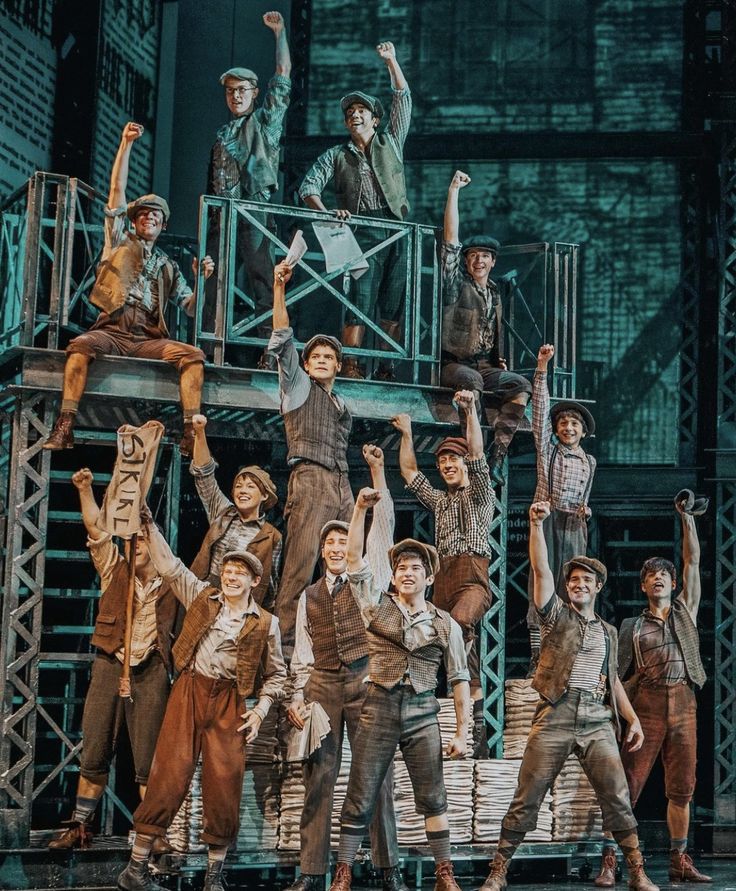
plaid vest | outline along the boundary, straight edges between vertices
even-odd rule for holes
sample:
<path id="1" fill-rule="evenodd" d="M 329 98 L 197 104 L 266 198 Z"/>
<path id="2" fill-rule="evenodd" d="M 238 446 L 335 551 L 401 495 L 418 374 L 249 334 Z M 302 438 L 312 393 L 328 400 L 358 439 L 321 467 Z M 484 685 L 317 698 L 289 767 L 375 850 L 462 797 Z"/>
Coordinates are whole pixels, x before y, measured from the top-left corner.
<path id="1" fill-rule="evenodd" d="M 124 641 L 128 580 L 127 563 L 121 560 L 113 571 L 110 583 L 100 597 L 97 617 L 91 643 L 107 654 L 112 655 L 123 646 Z M 166 666 L 170 671 L 172 642 L 179 603 L 165 580 L 159 590 L 155 608 L 156 616 L 157 648 Z"/>
<path id="2" fill-rule="evenodd" d="M 385 133 L 375 134 L 371 142 L 369 154 L 370 165 L 383 193 L 389 208 L 395 217 L 400 220 L 404 220 L 410 208 L 407 196 L 403 160 L 397 154 Z M 358 213 L 361 187 L 360 158 L 345 144 L 336 156 L 334 172 L 334 187 L 337 207 L 348 210 L 354 214 Z"/>
<path id="3" fill-rule="evenodd" d="M 701 689 L 707 678 L 700 655 L 699 636 L 698 630 L 682 600 L 679 596 L 673 600 L 667 619 L 675 639 L 681 650 L 688 679 L 695 686 Z M 620 649 L 619 676 L 623 679 L 637 670 L 634 657 L 633 632 L 638 617 L 623 620 L 620 631 Z"/>
<path id="4" fill-rule="evenodd" d="M 259 615 L 248 614 L 238 638 L 236 672 L 238 694 L 244 697 L 251 696 L 255 690 L 257 673 L 265 653 L 272 615 L 262 607 L 258 607 Z M 172 651 L 177 672 L 183 671 L 192 660 L 199 642 L 215 621 L 222 604 L 210 596 L 218 591 L 211 586 L 202 591 L 187 610 L 182 629 Z"/>
<path id="5" fill-rule="evenodd" d="M 342 664 L 348 666 L 368 655 L 368 642 L 365 628 L 358 605 L 354 597 L 349 583 L 345 583 L 334 598 L 330 593 L 324 576 L 306 589 L 306 611 L 311 633 L 315 668 L 323 670 L 338 670 Z"/>
<path id="6" fill-rule="evenodd" d="M 284 414 L 283 419 L 288 445 L 287 461 L 292 464 L 302 458 L 323 466 L 330 470 L 337 470 L 348 473 L 347 451 L 349 438 L 352 425 L 352 419 L 346 406 L 340 411 L 327 391 L 314 381 L 310 381 L 311 386 L 308 398 L 302 405 Z"/>
<path id="7" fill-rule="evenodd" d="M 416 694 L 436 689 L 438 668 L 449 645 L 450 629 L 450 617 L 448 613 L 435 607 L 431 604 L 427 604 L 429 610 L 434 613 L 434 625 L 437 636 L 432 642 L 414 650 L 408 650 L 404 644 L 404 615 L 391 597 L 385 593 L 368 627 L 369 663 L 369 674 L 371 681 L 387 689 L 393 689 L 407 675 Z"/>

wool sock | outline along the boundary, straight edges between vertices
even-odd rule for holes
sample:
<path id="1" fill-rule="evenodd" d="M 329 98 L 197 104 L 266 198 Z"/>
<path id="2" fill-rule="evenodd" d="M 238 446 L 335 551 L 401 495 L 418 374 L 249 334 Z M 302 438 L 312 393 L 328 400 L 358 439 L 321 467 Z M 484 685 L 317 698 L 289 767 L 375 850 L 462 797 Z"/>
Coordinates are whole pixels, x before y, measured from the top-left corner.
<path id="1" fill-rule="evenodd" d="M 451 856 L 450 847 L 450 834 L 449 829 L 436 831 L 426 831 L 429 846 L 436 863 L 449 860 Z"/>
<path id="2" fill-rule="evenodd" d="M 140 863 L 145 863 L 149 860 L 151 849 L 157 836 L 136 832 L 131 855 L 131 860 Z"/>
<path id="3" fill-rule="evenodd" d="M 509 829 L 502 827 L 496 854 L 499 858 L 508 861 L 512 858 L 518 847 L 523 840 L 526 833 Z"/>
<path id="4" fill-rule="evenodd" d="M 77 796 L 75 803 L 75 807 L 71 818 L 73 822 L 85 823 L 89 822 L 98 804 L 99 798 L 90 798 L 81 796 Z"/>
<path id="5" fill-rule="evenodd" d="M 676 839 L 672 838 L 670 841 L 670 851 L 676 851 L 683 854 L 686 850 L 688 845 L 688 838 Z"/>
<path id="6" fill-rule="evenodd" d="M 365 828 L 359 828 L 346 826 L 342 826 L 339 841 L 337 861 L 351 865 L 353 864 L 355 857 L 365 835 Z"/>
<path id="7" fill-rule="evenodd" d="M 78 412 L 79 400 L 66 399 L 62 399 L 61 408 L 61 412 L 69 412 L 75 414 Z"/>

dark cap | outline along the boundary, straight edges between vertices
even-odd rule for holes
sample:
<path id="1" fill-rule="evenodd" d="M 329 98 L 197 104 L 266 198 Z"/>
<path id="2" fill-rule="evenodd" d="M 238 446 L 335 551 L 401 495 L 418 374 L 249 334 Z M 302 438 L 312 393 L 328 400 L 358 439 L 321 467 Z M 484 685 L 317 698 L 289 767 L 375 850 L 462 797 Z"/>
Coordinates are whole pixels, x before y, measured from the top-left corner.
<path id="1" fill-rule="evenodd" d="M 349 523 L 337 520 L 331 520 L 324 524 L 320 531 L 319 541 L 320 543 L 320 548 L 324 543 L 324 541 L 330 531 L 336 529 L 345 534 L 347 534 L 349 530 Z"/>
<path id="2" fill-rule="evenodd" d="M 436 576 L 440 568 L 439 559 L 436 549 L 432 546 L 416 540 L 408 538 L 401 541 L 388 550 L 388 554 L 390 563 L 393 571 L 401 554 L 407 551 L 415 551 L 421 554 L 430 569 L 429 575 Z"/>
<path id="3" fill-rule="evenodd" d="M 163 214 L 164 222 L 168 221 L 170 214 L 169 205 L 165 199 L 155 194 L 146 194 L 127 204 L 126 214 L 130 220 L 134 220 L 138 211 L 144 208 L 152 208 L 160 210 Z"/>
<path id="4" fill-rule="evenodd" d="M 223 86 L 228 77 L 238 81 L 251 81 L 257 85 L 258 83 L 258 76 L 250 69 L 242 67 L 233 67 L 224 72 L 219 79 L 220 82 Z"/>
<path id="5" fill-rule="evenodd" d="M 447 437 L 440 442 L 435 451 L 435 455 L 438 456 L 443 452 L 450 452 L 458 455 L 462 457 L 467 457 L 469 453 L 469 447 L 466 439 L 459 437 Z"/>
<path id="6" fill-rule="evenodd" d="M 586 427 L 587 435 L 592 436 L 595 432 L 595 421 L 589 409 L 580 403 L 573 400 L 561 400 L 553 405 L 550 412 L 553 430 L 556 426 L 557 417 L 562 413 L 573 411 L 579 413 L 582 417 Z"/>
<path id="7" fill-rule="evenodd" d="M 314 348 L 319 345 L 326 345 L 331 347 L 336 351 L 338 362 L 342 362 L 342 345 L 337 338 L 324 334 L 317 334 L 308 340 L 303 347 L 302 356 L 302 362 L 306 361 Z"/>
<path id="8" fill-rule="evenodd" d="M 594 558 L 582 555 L 578 555 L 573 557 L 563 565 L 563 575 L 566 582 L 571 574 L 572 569 L 576 567 L 585 569 L 594 573 L 601 578 L 603 584 L 605 584 L 607 579 L 607 570 L 604 564 L 600 561 Z"/>
<path id="9" fill-rule="evenodd" d="M 379 119 L 383 119 L 384 111 L 383 106 L 380 100 L 376 97 L 361 91 L 354 91 L 342 97 L 340 104 L 344 116 L 349 107 L 354 104 L 361 104 L 370 110 L 373 115 Z"/>
<path id="10" fill-rule="evenodd" d="M 470 237 L 463 243 L 461 248 L 463 255 L 472 249 L 480 249 L 489 251 L 495 255 L 499 252 L 501 246 L 499 241 L 492 236 L 483 234 L 485 235 L 475 235 Z"/>
<path id="11" fill-rule="evenodd" d="M 255 577 L 261 577 L 263 573 L 263 567 L 261 561 L 252 553 L 246 550 L 228 551 L 222 558 L 220 574 L 222 574 L 222 568 L 227 562 L 236 561 L 246 564 Z"/>
<path id="12" fill-rule="evenodd" d="M 247 475 L 252 478 L 260 490 L 266 497 L 264 504 L 264 510 L 268 510 L 276 504 L 278 500 L 278 495 L 276 487 L 267 471 L 255 465 L 241 466 L 236 473 L 233 482 L 233 487 L 237 478 L 243 475 Z"/>

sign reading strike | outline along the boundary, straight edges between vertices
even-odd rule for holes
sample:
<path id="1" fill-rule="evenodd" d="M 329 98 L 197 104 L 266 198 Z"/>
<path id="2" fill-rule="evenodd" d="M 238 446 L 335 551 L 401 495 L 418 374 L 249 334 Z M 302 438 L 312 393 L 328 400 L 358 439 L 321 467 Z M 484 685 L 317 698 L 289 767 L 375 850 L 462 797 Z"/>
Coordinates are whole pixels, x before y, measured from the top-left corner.
<path id="1" fill-rule="evenodd" d="M 139 427 L 124 425 L 117 430 L 117 457 L 110 484 L 107 489 L 97 523 L 101 530 L 126 539 L 139 532 L 141 527 L 140 513 L 153 477 L 158 447 L 164 431 L 164 425 L 154 419 Z"/>

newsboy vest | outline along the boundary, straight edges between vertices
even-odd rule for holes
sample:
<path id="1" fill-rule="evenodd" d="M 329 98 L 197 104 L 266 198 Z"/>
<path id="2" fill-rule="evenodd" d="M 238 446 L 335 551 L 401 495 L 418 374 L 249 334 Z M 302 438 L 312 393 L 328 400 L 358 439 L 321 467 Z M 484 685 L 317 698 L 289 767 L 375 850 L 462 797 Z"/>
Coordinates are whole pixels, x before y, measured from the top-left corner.
<path id="1" fill-rule="evenodd" d="M 397 154 L 385 133 L 380 133 L 374 136 L 369 148 L 370 164 L 387 202 L 388 207 L 397 219 L 403 220 L 409 212 L 403 161 Z M 360 157 L 345 144 L 335 158 L 334 186 L 336 195 L 336 206 L 341 209 L 346 209 L 356 215 L 359 211 L 359 206 L 361 179 L 360 172 Z"/>
<path id="2" fill-rule="evenodd" d="M 312 461 L 325 467 L 329 470 L 338 470 L 348 473 L 347 451 L 352 419 L 346 406 L 340 410 L 325 389 L 314 381 L 310 379 L 310 394 L 302 405 L 284 414 L 283 418 L 288 445 L 287 461 L 291 464 L 301 459 Z"/>
<path id="3" fill-rule="evenodd" d="M 358 605 L 354 597 L 349 583 L 345 583 L 334 598 L 330 593 L 324 576 L 305 590 L 306 610 L 311 633 L 315 669 L 336 670 L 342 665 L 348 666 L 368 655 L 368 642 L 365 628 Z"/>

